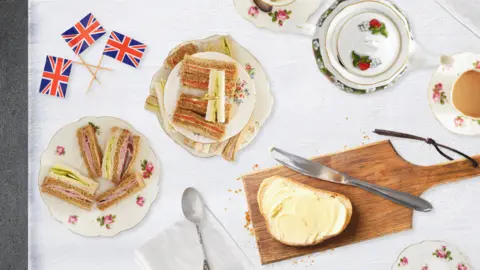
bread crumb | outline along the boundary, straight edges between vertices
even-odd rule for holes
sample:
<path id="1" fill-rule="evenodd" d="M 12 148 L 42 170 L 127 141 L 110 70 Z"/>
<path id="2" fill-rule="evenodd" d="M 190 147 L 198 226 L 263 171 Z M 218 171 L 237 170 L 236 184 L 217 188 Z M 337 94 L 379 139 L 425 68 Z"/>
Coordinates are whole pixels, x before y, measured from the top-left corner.
<path id="1" fill-rule="evenodd" d="M 228 192 L 232 192 L 232 190 L 230 189 L 228 189 Z"/>
<path id="2" fill-rule="evenodd" d="M 245 219 L 246 223 L 245 223 L 244 227 L 250 235 L 254 235 L 254 230 L 252 224 L 250 215 L 248 211 L 246 211 L 245 214 Z"/>
<path id="3" fill-rule="evenodd" d="M 253 165 L 252 169 L 254 170 L 258 170 L 259 169 L 259 165 L 258 164 L 254 164 L 256 165 Z"/>

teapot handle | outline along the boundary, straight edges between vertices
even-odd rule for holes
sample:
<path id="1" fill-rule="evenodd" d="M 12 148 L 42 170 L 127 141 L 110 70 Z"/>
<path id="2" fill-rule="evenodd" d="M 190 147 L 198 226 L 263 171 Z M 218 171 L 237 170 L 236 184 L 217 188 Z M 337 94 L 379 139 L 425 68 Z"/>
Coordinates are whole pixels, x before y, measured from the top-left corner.
<path id="1" fill-rule="evenodd" d="M 409 59 L 409 63 L 412 69 L 422 69 L 435 68 L 440 65 L 451 66 L 454 60 L 451 56 L 444 55 L 432 52 L 432 51 L 425 48 L 422 44 L 417 41 L 414 41 L 413 48 Z"/>

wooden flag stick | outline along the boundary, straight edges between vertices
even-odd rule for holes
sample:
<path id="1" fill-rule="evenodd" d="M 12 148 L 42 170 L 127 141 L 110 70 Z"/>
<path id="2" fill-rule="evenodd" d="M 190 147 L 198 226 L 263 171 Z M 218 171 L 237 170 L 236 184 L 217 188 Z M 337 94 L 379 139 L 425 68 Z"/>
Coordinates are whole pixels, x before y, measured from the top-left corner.
<path id="1" fill-rule="evenodd" d="M 101 85 L 100 81 L 99 81 L 94 73 L 89 66 L 85 66 L 90 73 L 92 76 L 93 74 L 93 76 L 95 80 L 96 81 Z M 84 65 L 86 64 L 86 63 L 83 58 L 79 55 L 78 56 L 79 58 Z"/>
<path id="2" fill-rule="evenodd" d="M 113 69 L 105 67 L 93 65 L 85 63 L 85 64 L 81 62 L 75 61 L 71 61 L 74 63 L 90 67 L 96 68 L 102 70 L 114 71 L 113 70 Z"/>
<path id="3" fill-rule="evenodd" d="M 93 76 L 89 84 L 87 91 L 87 93 L 89 92 L 97 73 L 100 68 L 100 66 L 104 56 L 104 54 L 102 54 L 102 56 L 99 61 L 97 66 L 95 66 L 95 71 Z"/>

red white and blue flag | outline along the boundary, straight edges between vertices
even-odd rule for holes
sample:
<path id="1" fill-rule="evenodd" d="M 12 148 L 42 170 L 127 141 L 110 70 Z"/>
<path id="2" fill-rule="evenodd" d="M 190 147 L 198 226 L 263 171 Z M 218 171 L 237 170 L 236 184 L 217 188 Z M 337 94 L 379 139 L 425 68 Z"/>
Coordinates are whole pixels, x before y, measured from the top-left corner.
<path id="1" fill-rule="evenodd" d="M 101 26 L 97 19 L 90 13 L 62 34 L 62 36 L 75 53 L 79 55 L 84 51 L 92 44 L 102 36 L 106 33 L 105 29 Z"/>
<path id="2" fill-rule="evenodd" d="M 68 82 L 72 66 L 72 60 L 51 56 L 47 56 L 45 65 L 40 86 L 39 92 L 46 95 L 54 96 L 62 98 L 65 98 L 67 90 Z"/>
<path id="3" fill-rule="evenodd" d="M 146 45 L 136 40 L 124 35 L 114 31 L 112 31 L 107 42 L 105 49 L 103 54 L 136 68 L 138 67 L 145 51 Z"/>

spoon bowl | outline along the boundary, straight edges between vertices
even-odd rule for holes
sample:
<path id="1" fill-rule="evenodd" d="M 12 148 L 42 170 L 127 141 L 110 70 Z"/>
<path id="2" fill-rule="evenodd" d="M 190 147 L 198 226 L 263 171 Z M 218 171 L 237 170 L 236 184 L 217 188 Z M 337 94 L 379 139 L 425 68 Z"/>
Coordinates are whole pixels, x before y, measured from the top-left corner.
<path id="1" fill-rule="evenodd" d="M 182 208 L 185 218 L 191 222 L 197 224 L 197 225 L 201 223 L 204 217 L 205 213 L 203 201 L 199 192 L 195 188 L 189 187 L 184 192 L 182 196 Z"/>

